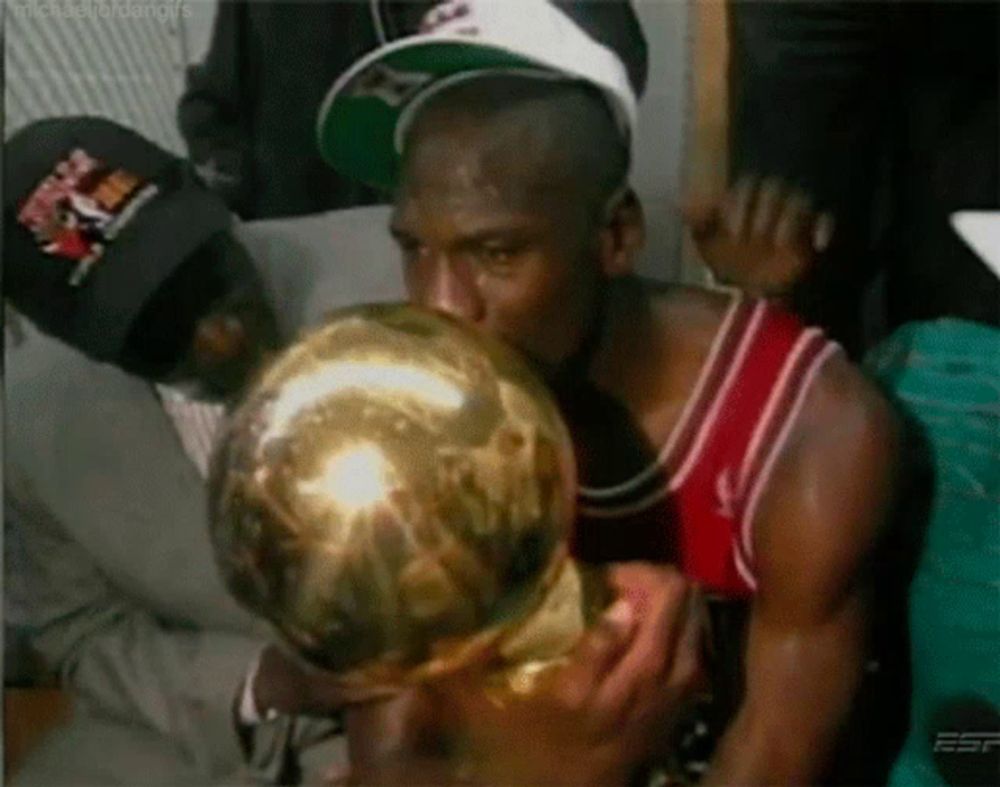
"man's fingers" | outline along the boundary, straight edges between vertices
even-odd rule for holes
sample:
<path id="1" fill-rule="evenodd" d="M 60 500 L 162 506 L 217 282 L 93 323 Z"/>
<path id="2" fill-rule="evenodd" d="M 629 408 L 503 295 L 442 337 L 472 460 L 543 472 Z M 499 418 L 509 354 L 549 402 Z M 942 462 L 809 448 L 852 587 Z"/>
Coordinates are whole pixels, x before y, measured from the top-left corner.
<path id="1" fill-rule="evenodd" d="M 699 677 L 704 678 L 702 671 L 701 655 L 703 651 L 702 642 L 709 625 L 709 616 L 707 604 L 704 595 L 699 588 L 692 588 L 692 592 L 688 595 L 686 608 L 683 613 L 682 632 L 677 642 L 673 663 L 671 668 L 669 682 L 679 688 L 693 688 Z"/>
<path id="2" fill-rule="evenodd" d="M 623 713 L 635 702 L 656 691 L 672 671 L 679 640 L 684 636 L 691 586 L 676 572 L 660 569 L 645 588 L 645 606 L 639 619 L 634 641 L 622 657 L 607 674 L 600 686 L 598 700 L 612 718 Z"/>
<path id="3" fill-rule="evenodd" d="M 814 226 L 812 242 L 815 250 L 821 253 L 825 251 L 831 243 L 835 227 L 835 221 L 833 215 L 828 212 L 824 212 L 817 220 Z"/>
<path id="4" fill-rule="evenodd" d="M 787 195 L 775 227 L 774 236 L 774 246 L 792 246 L 801 238 L 805 232 L 812 214 L 812 201 L 805 193 L 796 190 Z"/>
<path id="5" fill-rule="evenodd" d="M 746 236 L 749 226 L 749 220 L 757 188 L 757 179 L 751 176 L 742 176 L 726 196 L 723 208 L 723 220 L 727 233 L 733 238 L 740 238 Z"/>
<path id="6" fill-rule="evenodd" d="M 616 596 L 629 599 L 641 619 L 650 613 L 650 605 L 656 603 L 662 604 L 665 597 L 671 595 L 680 595 L 690 585 L 681 573 L 672 567 L 656 565 L 644 562 L 609 563 L 605 574 L 606 580 Z"/>
<path id="7" fill-rule="evenodd" d="M 627 599 L 619 598 L 604 612 L 599 620 L 586 632 L 574 651 L 569 665 L 561 671 L 556 690 L 564 704 L 578 707 L 590 697 L 596 685 L 629 646 L 636 627 L 636 614 L 633 604 Z"/>
<path id="8" fill-rule="evenodd" d="M 596 624 L 583 637 L 576 650 L 576 660 L 589 665 L 595 677 L 603 673 L 627 647 L 633 636 L 636 625 L 636 616 L 633 604 L 628 599 L 618 599 L 604 612 Z"/>
<path id="9" fill-rule="evenodd" d="M 784 194 L 784 186 L 782 181 L 776 178 L 765 178 L 758 189 L 750 224 L 750 233 L 758 239 L 765 239 L 772 238 L 774 234 L 774 229 L 781 213 L 782 201 Z"/>
<path id="10" fill-rule="evenodd" d="M 632 660 L 634 667 L 638 667 L 644 662 L 662 676 L 673 659 L 677 644 L 684 630 L 682 625 L 688 608 L 688 600 L 692 586 L 679 574 L 672 571 L 663 575 L 661 584 L 650 595 L 650 602 L 637 628 L 634 644 L 626 655 L 615 667 L 616 673 L 626 673 L 630 667 L 627 661 Z"/>

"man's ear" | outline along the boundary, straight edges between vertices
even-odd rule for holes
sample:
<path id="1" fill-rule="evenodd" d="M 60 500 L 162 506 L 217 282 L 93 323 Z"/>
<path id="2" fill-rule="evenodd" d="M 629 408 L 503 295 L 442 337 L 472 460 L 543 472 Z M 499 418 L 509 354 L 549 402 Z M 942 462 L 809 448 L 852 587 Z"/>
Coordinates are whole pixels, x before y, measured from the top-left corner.
<path id="1" fill-rule="evenodd" d="M 628 188 L 608 206 L 608 213 L 603 226 L 600 231 L 600 256 L 602 272 L 610 278 L 625 276 L 633 272 L 636 256 L 645 244 L 646 230 L 643 210 L 638 198 L 633 189 Z"/>

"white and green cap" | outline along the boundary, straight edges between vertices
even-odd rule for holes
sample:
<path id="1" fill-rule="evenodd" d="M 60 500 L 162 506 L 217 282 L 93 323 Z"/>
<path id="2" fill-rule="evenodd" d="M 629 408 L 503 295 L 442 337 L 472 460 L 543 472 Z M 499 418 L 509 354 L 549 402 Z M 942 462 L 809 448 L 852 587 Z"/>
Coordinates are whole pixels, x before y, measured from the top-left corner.
<path id="1" fill-rule="evenodd" d="M 386 190 L 395 186 L 405 133 L 420 106 L 433 94 L 457 82 L 502 72 L 586 82 L 602 92 L 625 137 L 629 140 L 637 118 L 637 102 L 645 85 L 647 65 L 646 43 L 633 9 L 627 0 L 451 0 L 431 8 L 424 17 L 419 31 L 387 42 L 360 59 L 335 81 L 320 108 L 317 127 L 319 149 L 325 161 L 346 176 Z M 379 2 L 372 4 L 378 23 Z"/>

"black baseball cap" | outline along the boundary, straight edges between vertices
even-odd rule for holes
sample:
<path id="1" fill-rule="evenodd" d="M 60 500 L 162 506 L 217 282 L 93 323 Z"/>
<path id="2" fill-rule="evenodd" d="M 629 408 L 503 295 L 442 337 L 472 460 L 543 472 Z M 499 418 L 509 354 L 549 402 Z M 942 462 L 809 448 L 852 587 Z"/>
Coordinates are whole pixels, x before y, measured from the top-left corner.
<path id="1" fill-rule="evenodd" d="M 16 132 L 4 145 L 4 296 L 42 330 L 102 362 L 119 362 L 135 319 L 164 282 L 206 242 L 231 228 L 231 215 L 223 202 L 200 182 L 188 162 L 163 150 L 137 133 L 106 119 L 95 117 L 70 117 L 39 120 Z"/>

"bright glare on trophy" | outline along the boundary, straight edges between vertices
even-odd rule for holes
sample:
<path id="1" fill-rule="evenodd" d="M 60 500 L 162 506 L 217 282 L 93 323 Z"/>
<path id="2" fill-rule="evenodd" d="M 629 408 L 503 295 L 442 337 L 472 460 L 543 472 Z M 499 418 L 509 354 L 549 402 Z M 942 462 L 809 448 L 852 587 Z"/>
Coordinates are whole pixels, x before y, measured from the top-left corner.
<path id="1" fill-rule="evenodd" d="M 486 647 L 517 652 L 526 625 L 544 607 L 572 607 L 556 638 L 575 637 L 581 629 L 579 593 L 552 592 L 568 581 L 567 541 L 573 518 L 575 471 L 570 439 L 552 397 L 523 360 L 511 350 L 444 316 L 402 305 L 356 307 L 335 314 L 284 352 L 261 376 L 235 413 L 215 458 L 211 483 L 212 539 L 217 561 L 228 587 L 247 609 L 270 620 L 286 639 L 310 663 L 360 682 L 397 682 L 447 669 Z M 563 645 L 544 644 L 536 631 L 528 648 L 535 656 L 556 653 Z"/>

